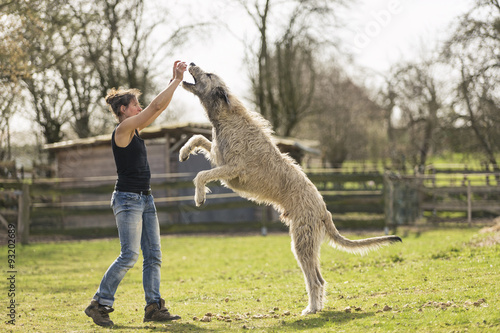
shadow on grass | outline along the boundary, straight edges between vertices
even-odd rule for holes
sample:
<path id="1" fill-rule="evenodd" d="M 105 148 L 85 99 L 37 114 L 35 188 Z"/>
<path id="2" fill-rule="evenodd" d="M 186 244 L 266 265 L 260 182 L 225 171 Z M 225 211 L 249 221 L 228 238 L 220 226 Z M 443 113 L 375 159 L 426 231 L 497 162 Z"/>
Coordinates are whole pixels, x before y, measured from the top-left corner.
<path id="1" fill-rule="evenodd" d="M 315 328 L 320 328 L 325 326 L 330 323 L 337 324 L 367 317 L 374 316 L 374 312 L 359 312 L 347 313 L 343 311 L 324 310 L 319 313 L 319 317 L 314 315 L 306 317 L 303 317 L 292 322 L 283 322 L 281 327 L 286 327 L 295 330 L 301 330 Z"/>
<path id="2" fill-rule="evenodd" d="M 159 324 L 127 325 L 115 325 L 109 330 L 118 330 L 116 331 L 125 330 L 129 331 L 133 330 L 135 331 L 154 332 L 203 332 L 207 331 L 214 332 L 218 329 L 209 328 L 205 329 L 196 325 L 184 322 L 173 322 L 168 324 L 157 323 Z"/>

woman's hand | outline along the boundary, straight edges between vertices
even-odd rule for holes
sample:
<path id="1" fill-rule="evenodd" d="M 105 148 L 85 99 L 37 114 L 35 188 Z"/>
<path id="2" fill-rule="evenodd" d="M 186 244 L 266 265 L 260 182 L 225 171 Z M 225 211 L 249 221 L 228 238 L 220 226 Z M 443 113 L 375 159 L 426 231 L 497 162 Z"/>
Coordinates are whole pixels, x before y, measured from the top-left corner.
<path id="1" fill-rule="evenodd" d="M 174 62 L 173 71 L 173 80 L 177 80 L 182 81 L 183 79 L 183 75 L 187 68 L 187 64 L 184 62 L 178 60 Z"/>

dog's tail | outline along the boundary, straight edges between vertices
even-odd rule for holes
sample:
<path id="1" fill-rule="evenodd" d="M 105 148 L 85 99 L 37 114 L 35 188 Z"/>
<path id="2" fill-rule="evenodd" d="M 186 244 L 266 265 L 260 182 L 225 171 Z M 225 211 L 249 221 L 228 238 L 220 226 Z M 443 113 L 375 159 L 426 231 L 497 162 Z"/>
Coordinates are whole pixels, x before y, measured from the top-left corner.
<path id="1" fill-rule="evenodd" d="M 327 234 L 331 238 L 330 244 L 331 246 L 348 252 L 360 254 L 365 254 L 370 251 L 377 249 L 383 246 L 389 245 L 396 242 L 402 242 L 401 238 L 393 235 L 389 236 L 385 236 L 356 240 L 350 240 L 341 235 L 336 228 L 333 222 L 332 216 L 330 212 L 327 212 L 327 215 L 324 221 Z"/>

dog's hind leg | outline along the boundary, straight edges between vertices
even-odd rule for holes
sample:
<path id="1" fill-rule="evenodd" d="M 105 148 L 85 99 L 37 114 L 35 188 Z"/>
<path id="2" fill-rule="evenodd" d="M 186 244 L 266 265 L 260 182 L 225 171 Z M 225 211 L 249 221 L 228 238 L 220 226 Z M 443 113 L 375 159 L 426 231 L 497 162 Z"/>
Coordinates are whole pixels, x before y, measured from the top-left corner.
<path id="1" fill-rule="evenodd" d="M 319 304 L 319 311 L 323 309 L 325 301 L 326 293 L 325 289 L 326 287 L 326 282 L 322 276 L 319 263 L 316 269 L 316 273 L 318 281 L 321 283 L 321 289 L 319 295 L 320 299 Z"/>
<path id="2" fill-rule="evenodd" d="M 186 142 L 179 152 L 179 159 L 181 162 L 186 161 L 189 157 L 195 150 L 199 148 L 203 149 L 205 154 L 210 153 L 212 145 L 208 139 L 201 135 L 194 135 Z"/>
<path id="3" fill-rule="evenodd" d="M 321 241 L 311 226 L 307 225 L 304 225 L 296 228 L 291 227 L 292 245 L 292 250 L 296 258 L 298 263 L 302 270 L 304 275 L 309 301 L 307 308 L 302 311 L 302 315 L 312 314 L 322 310 L 324 301 L 324 293 L 325 281 L 322 276 L 320 270 L 319 252 Z"/>

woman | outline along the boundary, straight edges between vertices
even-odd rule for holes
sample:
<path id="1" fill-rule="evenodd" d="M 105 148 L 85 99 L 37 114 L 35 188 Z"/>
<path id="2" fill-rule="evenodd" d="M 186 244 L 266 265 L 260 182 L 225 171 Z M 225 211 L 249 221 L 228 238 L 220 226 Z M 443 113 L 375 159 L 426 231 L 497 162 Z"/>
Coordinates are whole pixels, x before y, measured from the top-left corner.
<path id="1" fill-rule="evenodd" d="M 138 259 L 140 248 L 143 253 L 143 284 L 146 302 L 144 321 L 165 321 L 181 319 L 178 315 L 171 315 L 165 307 L 165 301 L 161 298 L 159 289 L 160 283 L 161 254 L 159 225 L 154 202 L 150 188 L 150 173 L 145 144 L 139 135 L 139 131 L 151 124 L 168 106 L 175 90 L 182 81 L 187 66 L 185 62 L 175 61 L 173 69 L 173 77 L 166 89 L 156 96 L 150 104 L 143 111 L 138 101 L 141 92 L 137 89 L 119 90 L 112 89 L 106 97 L 106 103 L 117 118 L 119 122 L 112 135 L 112 146 L 118 177 L 112 197 L 111 202 L 118 229 L 121 247 L 121 252 L 118 258 L 113 262 L 104 275 L 97 291 L 85 312 L 98 325 L 107 327 L 113 325 L 108 313 L 115 311 L 112 307 L 115 293 L 119 284 L 128 270 L 133 267 Z"/>

